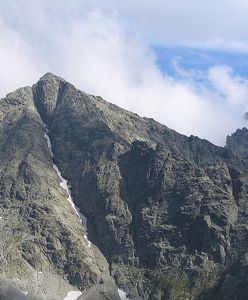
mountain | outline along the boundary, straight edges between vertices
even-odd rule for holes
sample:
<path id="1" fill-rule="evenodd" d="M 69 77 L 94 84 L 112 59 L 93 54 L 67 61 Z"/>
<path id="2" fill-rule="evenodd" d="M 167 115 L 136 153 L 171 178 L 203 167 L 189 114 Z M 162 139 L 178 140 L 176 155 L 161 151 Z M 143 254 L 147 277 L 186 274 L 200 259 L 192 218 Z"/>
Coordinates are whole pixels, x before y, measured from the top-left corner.
<path id="1" fill-rule="evenodd" d="M 83 93 L 57 75 L 47 73 L 32 87 L 21 88 L 0 100 L 0 242 L 0 295 L 4 299 L 15 299 L 9 294 L 18 293 L 17 299 L 63 299 L 69 291 L 85 291 L 80 299 L 119 299 L 118 287 L 127 292 L 130 299 L 171 299 L 209 299 L 242 300 L 248 298 L 248 138 L 248 130 L 244 128 L 229 136 L 225 147 L 218 147 L 207 141 L 193 136 L 184 136 L 149 118 L 142 118 L 105 101 L 101 98 Z M 87 228 L 69 202 L 67 192 L 60 186 L 61 180 L 53 166 L 56 166 L 68 183 L 73 200 L 80 211 L 87 219 Z M 50 138 L 53 156 L 50 151 L 45 136 L 46 132 Z M 88 239 L 92 242 L 90 248 L 86 237 L 86 230 Z"/>

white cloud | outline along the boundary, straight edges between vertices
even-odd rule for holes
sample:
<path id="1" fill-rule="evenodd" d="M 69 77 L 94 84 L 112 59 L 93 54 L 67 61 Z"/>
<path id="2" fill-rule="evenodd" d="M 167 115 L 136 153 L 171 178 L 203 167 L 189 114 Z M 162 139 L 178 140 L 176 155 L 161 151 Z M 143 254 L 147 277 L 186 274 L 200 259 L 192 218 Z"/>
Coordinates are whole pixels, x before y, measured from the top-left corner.
<path id="1" fill-rule="evenodd" d="M 0 22 L 0 83 L 1 81 L 0 90 L 1 96 L 21 86 L 32 82 L 39 74 L 35 67 L 35 62 L 30 58 L 27 50 L 26 45 L 22 38 L 17 34 L 7 27 Z"/>
<path id="2" fill-rule="evenodd" d="M 232 68 L 225 66 L 216 66 L 209 69 L 208 79 L 213 85 L 218 92 L 218 93 L 222 95 L 231 106 L 239 105 L 243 105 L 247 107 L 248 101 L 248 80 L 241 77 L 233 74 Z"/>
<path id="3" fill-rule="evenodd" d="M 137 0 L 137 1 L 126 0 L 118 2 L 119 13 L 123 19 L 127 20 L 131 27 L 135 26 L 137 31 L 147 40 L 151 43 L 158 44 L 165 46 L 172 45 L 177 46 L 204 47 L 240 51 L 248 52 L 248 43 L 247 39 L 248 29 L 248 21 L 247 17 L 248 9 L 248 2 L 244 0 L 210 0 L 206 1 L 192 0 L 154 0 L 153 2 Z"/>
<path id="4" fill-rule="evenodd" d="M 21 85 L 32 84 L 45 72 L 51 71 L 64 77 L 86 92 L 98 95 L 119 105 L 142 115 L 151 117 L 182 133 L 197 135 L 223 145 L 226 135 L 243 125 L 242 115 L 246 110 L 247 80 L 233 74 L 231 69 L 225 66 L 216 66 L 205 72 L 201 72 L 193 70 L 183 70 L 179 64 L 175 65 L 179 74 L 179 79 L 172 78 L 161 73 L 156 63 L 156 57 L 145 40 L 132 33 L 124 17 L 130 4 L 133 17 L 141 18 L 142 13 L 150 8 L 151 18 L 160 13 L 154 10 L 146 1 L 139 7 L 141 11 L 139 16 L 137 2 L 116 5 L 116 1 L 95 1 L 93 6 L 92 1 L 72 1 L 58 0 L 51 2 L 47 0 L 37 0 L 34 4 L 27 0 L 11 0 L 3 4 L 0 14 L 0 91 L 1 95 Z M 178 12 L 178 7 L 173 7 L 172 2 L 164 1 L 168 6 L 168 12 Z M 137 32 L 141 35 L 140 21 L 137 19 Z M 158 5 L 158 9 L 163 6 L 162 1 L 158 1 L 154 6 Z M 150 25 L 156 26 L 156 22 L 152 18 Z M 159 32 L 163 32 L 161 20 Z M 114 10 L 110 7 L 109 3 L 114 6 Z M 122 12 L 122 18 L 118 17 Z"/>

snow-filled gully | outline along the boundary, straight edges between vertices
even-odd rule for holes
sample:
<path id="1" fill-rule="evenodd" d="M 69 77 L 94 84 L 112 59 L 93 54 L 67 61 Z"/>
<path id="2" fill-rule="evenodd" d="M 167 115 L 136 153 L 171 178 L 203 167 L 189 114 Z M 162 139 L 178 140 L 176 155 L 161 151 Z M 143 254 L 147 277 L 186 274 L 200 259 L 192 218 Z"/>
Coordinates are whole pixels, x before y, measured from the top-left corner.
<path id="1" fill-rule="evenodd" d="M 70 203 L 75 213 L 78 217 L 81 223 L 85 226 L 86 231 L 87 233 L 87 219 L 80 211 L 76 206 L 73 201 L 73 199 L 71 195 L 70 187 L 69 187 L 66 179 L 62 177 L 62 175 L 60 171 L 57 166 L 53 163 L 53 168 L 57 174 L 61 181 L 60 184 L 61 187 L 66 191 L 67 195 L 67 199 Z M 52 158 L 54 157 L 52 149 L 51 141 L 48 135 L 48 130 L 46 130 L 44 135 L 46 139 L 49 150 Z M 87 234 L 85 234 L 84 237 L 88 243 L 88 247 L 90 248 L 91 247 L 91 243 L 88 239 Z"/>
<path id="2" fill-rule="evenodd" d="M 66 191 L 67 195 L 67 199 L 70 203 L 75 213 L 79 219 L 81 223 L 85 226 L 86 232 L 87 232 L 87 219 L 80 211 L 78 207 L 74 204 L 73 199 L 71 193 L 70 187 L 67 182 L 67 181 L 62 175 L 60 171 L 57 166 L 53 163 L 53 168 L 57 174 L 60 179 L 60 186 Z M 82 295 L 82 293 L 78 291 L 72 291 L 68 293 L 66 298 L 63 299 L 66 300 L 74 300 L 78 299 L 78 297 Z M 48 147 L 49 150 L 52 158 L 54 157 L 50 138 L 48 134 L 49 133 L 47 129 L 46 130 L 44 134 L 44 135 L 46 139 Z M 125 292 L 119 289 L 118 288 L 118 293 L 121 299 L 122 300 L 128 300 L 128 299 Z M 85 240 L 87 241 L 89 249 L 91 247 L 91 243 L 88 238 L 87 233 L 84 235 Z"/>

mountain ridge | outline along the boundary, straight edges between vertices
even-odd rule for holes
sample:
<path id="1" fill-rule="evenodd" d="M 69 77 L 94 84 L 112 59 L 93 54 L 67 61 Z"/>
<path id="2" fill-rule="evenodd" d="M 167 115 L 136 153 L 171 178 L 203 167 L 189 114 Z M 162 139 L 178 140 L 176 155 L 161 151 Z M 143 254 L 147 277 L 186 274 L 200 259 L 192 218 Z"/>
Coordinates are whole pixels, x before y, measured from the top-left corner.
<path id="1" fill-rule="evenodd" d="M 246 283 L 246 245 L 248 208 L 246 204 L 248 184 L 246 141 L 248 129 L 238 130 L 228 138 L 226 147 L 220 147 L 194 136 L 186 137 L 151 119 L 140 117 L 100 98 L 80 91 L 63 79 L 51 73 L 47 73 L 32 87 L 19 89 L 0 101 L 0 142 L 1 178 L 0 199 L 3 211 L 7 212 L 8 206 L 17 208 L 17 215 L 25 219 L 22 225 L 26 228 L 33 227 L 45 243 L 21 241 L 18 252 L 33 269 L 38 268 L 25 253 L 27 245 L 41 249 L 44 256 L 39 259 L 46 261 L 51 250 L 54 257 L 48 264 L 53 270 L 53 274 L 67 275 L 68 281 L 82 290 L 100 285 L 110 299 L 118 299 L 118 295 L 109 296 L 116 287 L 107 290 L 105 283 L 110 281 L 108 269 L 118 285 L 130 294 L 131 299 L 214 299 L 245 299 L 248 294 L 245 288 L 239 288 Z M 83 230 L 70 213 L 64 202 L 66 198 L 57 189 L 58 181 L 51 172 L 52 161 L 44 137 L 45 127 L 48 128 L 53 150 L 55 163 L 69 183 L 74 201 L 89 221 L 88 232 L 90 240 L 96 245 L 96 254 L 89 263 L 87 248 L 80 249 L 75 245 L 69 249 L 74 253 L 71 260 L 66 244 L 61 247 L 61 235 L 64 229 L 68 232 L 67 241 L 70 245 L 75 236 L 81 241 Z M 47 231 L 46 226 L 39 226 L 47 217 L 43 213 L 37 223 L 37 213 L 45 204 L 46 209 L 69 217 L 67 224 L 63 218 L 60 225 L 56 224 Z M 78 268 L 74 268 L 77 254 L 83 255 Z M 52 229 L 59 233 L 52 239 L 49 233 Z M 92 271 L 92 277 L 89 281 L 89 272 L 81 271 L 87 267 Z M 26 218 L 26 209 L 36 217 Z M 242 271 L 240 275 L 234 272 L 236 265 Z M 27 231 L 27 235 L 33 237 L 33 231 Z"/>

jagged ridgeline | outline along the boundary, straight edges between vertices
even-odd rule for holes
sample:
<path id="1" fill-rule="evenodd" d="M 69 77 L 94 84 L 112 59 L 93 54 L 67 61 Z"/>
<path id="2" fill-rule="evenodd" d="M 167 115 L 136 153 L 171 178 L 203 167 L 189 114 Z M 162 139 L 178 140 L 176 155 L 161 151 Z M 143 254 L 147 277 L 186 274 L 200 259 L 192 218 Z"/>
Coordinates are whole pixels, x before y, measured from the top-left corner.
<path id="1" fill-rule="evenodd" d="M 81 92 L 68 82 L 48 72 L 32 87 L 21 88 L 0 101 L 0 299 L 76 299 L 67 295 L 72 291 L 84 292 L 79 299 L 120 299 L 118 287 L 128 293 L 128 298 L 149 300 L 168 299 L 247 300 L 248 295 L 248 130 L 244 128 L 227 138 L 227 145 L 222 148 L 194 136 L 186 137 L 151 119 L 145 118 L 124 110 L 97 97 Z M 85 238 L 86 230 L 69 202 L 53 164 L 57 166 L 71 188 L 72 198 L 82 214 L 87 217 L 88 238 L 92 243 L 91 248 Z M 44 133 L 49 132 L 52 148 L 52 158 Z"/>

